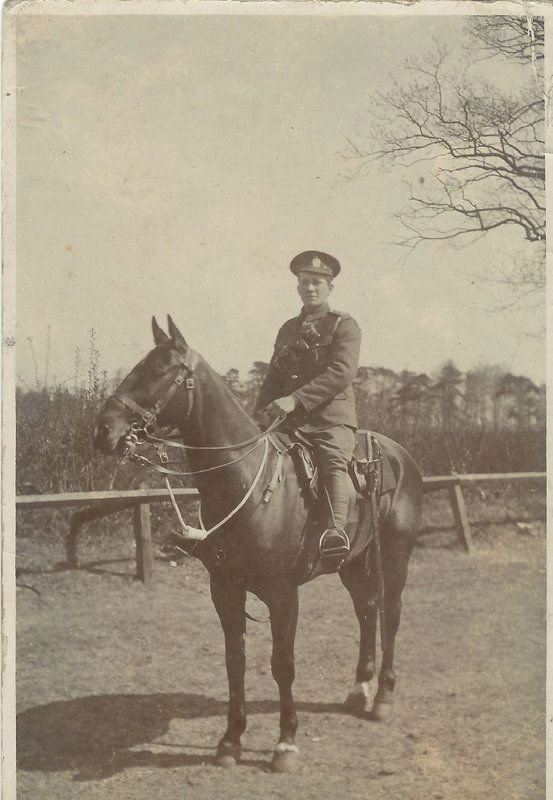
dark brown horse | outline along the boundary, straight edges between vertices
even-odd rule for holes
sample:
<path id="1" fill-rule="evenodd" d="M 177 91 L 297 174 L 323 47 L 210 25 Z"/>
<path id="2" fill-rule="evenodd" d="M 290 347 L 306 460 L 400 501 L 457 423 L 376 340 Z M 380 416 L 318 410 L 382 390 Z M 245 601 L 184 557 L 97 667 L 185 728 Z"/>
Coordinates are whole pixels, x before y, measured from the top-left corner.
<path id="1" fill-rule="evenodd" d="M 294 674 L 294 644 L 298 611 L 298 585 L 318 573 L 306 574 L 301 565 L 313 533 L 308 505 L 300 492 L 291 458 L 281 458 L 281 474 L 268 503 L 266 489 L 274 476 L 278 452 L 262 438 L 255 448 L 222 449 L 260 436 L 259 429 L 221 379 L 200 356 L 191 349 L 169 317 L 169 337 L 153 322 L 155 348 L 133 369 L 100 412 L 95 431 L 95 445 L 106 454 L 120 452 L 129 433 L 155 418 L 158 424 L 178 427 L 183 443 L 198 448 L 188 451 L 189 468 L 199 472 L 196 481 L 200 496 L 203 522 L 209 530 L 238 507 L 255 481 L 254 491 L 229 521 L 196 546 L 193 552 L 209 569 L 211 595 L 224 632 L 229 691 L 228 726 L 218 746 L 216 761 L 223 766 L 234 765 L 240 758 L 240 738 L 246 727 L 245 696 L 245 593 L 250 590 L 268 606 L 273 639 L 272 672 L 280 693 L 280 738 L 273 757 L 273 768 L 279 772 L 294 769 L 298 754 L 295 739 L 297 720 L 292 693 Z M 408 563 L 420 521 L 423 479 L 410 455 L 399 445 L 384 436 L 377 437 L 381 447 L 390 460 L 397 486 L 380 500 L 382 562 L 385 588 L 386 631 L 377 690 L 371 714 L 374 719 L 383 719 L 391 707 L 395 678 L 393 666 L 395 637 L 400 622 L 401 595 L 406 582 Z M 368 686 L 375 673 L 377 609 L 377 585 L 370 558 L 354 556 L 353 552 L 340 568 L 340 577 L 351 596 L 360 627 L 359 656 L 354 687 L 346 701 L 348 708 L 361 714 L 370 710 Z"/>

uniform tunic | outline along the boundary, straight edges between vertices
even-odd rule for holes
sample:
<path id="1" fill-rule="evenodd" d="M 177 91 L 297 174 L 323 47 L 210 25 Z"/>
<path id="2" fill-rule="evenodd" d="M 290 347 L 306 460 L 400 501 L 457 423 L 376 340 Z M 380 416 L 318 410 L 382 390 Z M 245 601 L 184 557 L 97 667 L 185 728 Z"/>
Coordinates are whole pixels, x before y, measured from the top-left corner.
<path id="1" fill-rule="evenodd" d="M 347 314 L 330 310 L 326 304 L 310 315 L 304 308 L 300 315 L 287 321 L 280 329 L 276 339 L 274 352 L 257 400 L 256 411 L 263 409 L 275 399 L 292 394 L 297 402 L 294 419 L 299 429 L 307 433 L 315 432 L 342 425 L 356 429 L 357 423 L 352 382 L 357 373 L 361 335 L 357 323 Z"/>
<path id="2" fill-rule="evenodd" d="M 352 382 L 357 372 L 361 337 L 358 325 L 349 315 L 330 310 L 326 304 L 316 312 L 309 315 L 304 308 L 299 316 L 287 321 L 278 332 L 273 356 L 259 394 L 255 411 L 260 411 L 277 398 L 292 395 L 297 402 L 292 418 L 293 423 L 313 445 L 322 480 L 328 494 L 328 510 L 327 527 L 345 528 L 348 508 L 347 466 L 352 457 L 355 444 L 354 433 L 357 423 Z"/>

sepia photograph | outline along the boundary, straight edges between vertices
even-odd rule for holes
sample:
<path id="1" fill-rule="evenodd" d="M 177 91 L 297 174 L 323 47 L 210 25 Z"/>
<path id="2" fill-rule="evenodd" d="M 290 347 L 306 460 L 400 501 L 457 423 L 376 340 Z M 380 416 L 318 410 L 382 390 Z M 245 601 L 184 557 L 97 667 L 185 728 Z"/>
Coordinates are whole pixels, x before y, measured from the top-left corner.
<path id="1" fill-rule="evenodd" d="M 551 143 L 550 8 L 546 3 L 197 0 L 11 0 L 3 8 L 2 741 L 4 798 L 23 800 L 260 799 L 542 800 L 546 795 L 546 153 Z"/>

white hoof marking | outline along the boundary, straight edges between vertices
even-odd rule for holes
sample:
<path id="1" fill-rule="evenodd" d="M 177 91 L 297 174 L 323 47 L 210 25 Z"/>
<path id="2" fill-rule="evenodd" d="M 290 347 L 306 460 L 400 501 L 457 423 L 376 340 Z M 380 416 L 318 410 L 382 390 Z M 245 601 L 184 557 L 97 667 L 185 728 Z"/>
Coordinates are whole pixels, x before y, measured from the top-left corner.
<path id="1" fill-rule="evenodd" d="M 294 744 L 290 744 L 285 742 L 281 742 L 275 747 L 275 752 L 278 753 L 292 752 L 299 753 L 298 747 Z"/>
<path id="2" fill-rule="evenodd" d="M 363 682 L 357 682 L 353 687 L 349 695 L 362 695 L 366 698 L 369 698 L 369 681 Z"/>

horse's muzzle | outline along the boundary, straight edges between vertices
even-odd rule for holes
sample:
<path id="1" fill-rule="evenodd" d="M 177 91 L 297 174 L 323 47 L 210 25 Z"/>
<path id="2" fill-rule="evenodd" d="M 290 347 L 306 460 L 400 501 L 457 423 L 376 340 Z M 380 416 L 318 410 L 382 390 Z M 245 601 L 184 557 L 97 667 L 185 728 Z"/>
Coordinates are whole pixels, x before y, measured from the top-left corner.
<path id="1" fill-rule="evenodd" d="M 125 447 L 124 439 L 130 429 L 129 423 L 118 420 L 113 420 L 106 416 L 102 416 L 98 420 L 95 426 L 93 439 L 96 449 L 105 454 L 122 453 Z"/>

